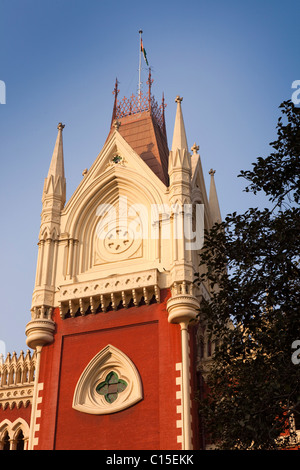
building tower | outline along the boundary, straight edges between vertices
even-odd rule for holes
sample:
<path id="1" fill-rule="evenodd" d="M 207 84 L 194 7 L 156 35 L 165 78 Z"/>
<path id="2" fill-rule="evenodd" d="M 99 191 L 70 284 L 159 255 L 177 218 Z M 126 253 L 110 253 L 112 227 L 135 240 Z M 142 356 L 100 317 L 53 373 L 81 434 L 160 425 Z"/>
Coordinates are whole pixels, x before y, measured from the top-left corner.
<path id="1" fill-rule="evenodd" d="M 110 129 L 102 150 L 67 203 L 63 148 L 63 124 L 58 124 L 58 134 L 48 174 L 44 184 L 36 277 L 32 300 L 31 319 L 26 327 L 27 345 L 33 349 L 35 376 L 29 401 L 30 417 L 26 414 L 28 440 L 27 447 L 34 450 L 85 449 L 149 449 L 188 450 L 201 448 L 195 396 L 198 388 L 197 373 L 201 361 L 197 318 L 203 296 L 209 296 L 206 287 L 195 288 L 193 283 L 201 242 L 201 229 L 210 227 L 220 213 L 213 180 L 209 202 L 207 197 L 198 146 L 188 147 L 182 110 L 182 98 L 176 97 L 176 112 L 171 151 L 168 147 L 165 120 L 165 101 L 159 107 L 152 94 L 152 78 L 149 70 L 148 93 L 119 100 L 118 81 L 114 90 L 114 103 Z M 0 407 L 0 443 L 2 417 Z"/>

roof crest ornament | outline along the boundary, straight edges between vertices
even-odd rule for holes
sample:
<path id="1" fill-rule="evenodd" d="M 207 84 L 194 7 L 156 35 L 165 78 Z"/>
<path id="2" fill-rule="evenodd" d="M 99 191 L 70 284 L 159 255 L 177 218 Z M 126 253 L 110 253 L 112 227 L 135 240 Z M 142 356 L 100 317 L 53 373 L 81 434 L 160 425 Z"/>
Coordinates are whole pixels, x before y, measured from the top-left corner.
<path id="1" fill-rule="evenodd" d="M 116 117 L 117 103 L 117 99 L 119 91 L 118 86 L 119 82 L 118 81 L 116 77 L 116 79 L 115 86 L 113 91 L 112 94 L 115 95 L 114 102 L 112 117 L 111 124 L 115 121 Z"/>
<path id="2" fill-rule="evenodd" d="M 151 67 L 149 67 L 149 72 L 148 79 L 146 83 L 148 86 L 148 97 L 149 109 L 151 113 L 151 90 L 152 84 L 154 81 L 151 77 Z"/>
<path id="3" fill-rule="evenodd" d="M 151 92 L 151 88 L 153 81 L 150 68 L 149 69 L 149 75 L 147 83 L 148 87 L 148 92 L 145 96 L 141 91 L 141 94 L 137 95 L 132 94 L 129 98 L 124 97 L 120 100 L 118 100 L 118 96 L 119 92 L 117 79 L 113 93 L 115 97 L 114 101 L 114 105 L 111 124 L 111 127 L 114 126 L 115 121 L 120 119 L 126 116 L 135 115 L 146 111 L 150 112 L 151 116 L 154 117 L 161 130 L 165 133 L 165 123 L 164 110 L 166 106 L 164 98 L 161 106 L 159 106 Z"/>

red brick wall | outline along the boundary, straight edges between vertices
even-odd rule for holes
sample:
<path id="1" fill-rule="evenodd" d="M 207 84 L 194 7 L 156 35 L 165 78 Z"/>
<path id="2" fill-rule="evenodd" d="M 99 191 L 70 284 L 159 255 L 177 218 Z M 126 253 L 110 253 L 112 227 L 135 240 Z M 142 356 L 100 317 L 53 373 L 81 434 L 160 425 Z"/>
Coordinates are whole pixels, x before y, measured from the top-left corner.
<path id="1" fill-rule="evenodd" d="M 140 449 L 180 449 L 181 445 L 177 443 L 177 436 L 180 431 L 176 426 L 178 400 L 176 400 L 176 375 L 175 364 L 181 360 L 180 326 L 170 325 L 167 319 L 166 303 L 169 293 L 165 291 L 161 293 L 161 303 L 61 320 L 57 308 L 54 313 L 57 329 L 54 343 L 43 348 L 41 358 L 40 382 L 44 382 L 44 390 L 39 393 L 43 400 L 39 407 L 42 417 L 37 419 L 41 429 L 35 435 L 40 439 L 36 449 Z M 75 387 L 81 374 L 92 358 L 108 344 L 115 346 L 127 355 L 137 367 L 143 383 L 143 400 L 128 409 L 108 415 L 92 415 L 73 410 L 72 403 Z"/>

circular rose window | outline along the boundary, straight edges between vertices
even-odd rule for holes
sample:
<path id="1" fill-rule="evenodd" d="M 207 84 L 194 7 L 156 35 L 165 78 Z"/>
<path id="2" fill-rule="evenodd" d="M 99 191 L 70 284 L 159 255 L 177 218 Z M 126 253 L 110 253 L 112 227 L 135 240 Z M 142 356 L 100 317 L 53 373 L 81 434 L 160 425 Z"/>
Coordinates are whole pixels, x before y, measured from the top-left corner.
<path id="1" fill-rule="evenodd" d="M 122 253 L 126 250 L 128 250 L 134 241 L 134 232 L 126 227 L 120 227 L 118 228 L 112 228 L 107 234 L 104 240 L 104 246 L 106 250 L 110 253 L 114 254 L 118 254 Z"/>
<path id="2" fill-rule="evenodd" d="M 111 223 L 107 223 L 99 224 L 96 231 L 96 249 L 99 257 L 106 261 L 118 261 L 129 258 L 136 254 L 142 244 L 142 233 L 141 229 L 142 225 L 136 220 L 131 220 L 129 218 L 125 220 L 120 219 Z"/>

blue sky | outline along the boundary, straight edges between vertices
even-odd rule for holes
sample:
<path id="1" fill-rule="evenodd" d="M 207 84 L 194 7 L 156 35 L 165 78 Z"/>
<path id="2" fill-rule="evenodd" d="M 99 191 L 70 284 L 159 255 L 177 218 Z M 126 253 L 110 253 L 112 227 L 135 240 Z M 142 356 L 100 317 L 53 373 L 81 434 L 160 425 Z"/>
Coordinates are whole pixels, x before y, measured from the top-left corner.
<path id="1" fill-rule="evenodd" d="M 143 40 L 154 79 L 153 92 L 159 102 L 164 91 L 167 106 L 166 113 L 168 139 L 171 144 L 175 113 L 175 96 L 183 96 L 182 106 L 189 146 L 195 142 L 199 145 L 203 168 L 209 185 L 209 168 L 216 169 L 215 176 L 222 214 L 245 211 L 248 207 L 267 204 L 264 199 L 243 193 L 245 184 L 237 175 L 241 169 L 248 169 L 258 156 L 267 156 L 270 151 L 269 143 L 276 138 L 276 125 L 279 114 L 278 106 L 284 100 L 291 98 L 293 80 L 300 80 L 299 59 L 299 25 L 300 5 L 298 0 L 262 0 L 243 1 L 231 0 L 141 1 L 71 0 L 0 0 L 0 79 L 6 83 L 6 105 L 0 105 L 0 143 L 1 175 L 0 196 L 2 223 L 0 235 L 1 271 L 0 348 L 3 343 L 7 352 L 26 350 L 25 326 L 30 319 L 31 297 L 34 285 L 43 183 L 47 174 L 60 121 L 64 123 L 64 147 L 68 199 L 81 181 L 83 169 L 90 167 L 104 144 L 109 128 L 113 102 L 112 92 L 116 76 L 119 81 L 120 97 L 137 92 L 139 29 L 143 29 Z M 143 83 L 148 79 L 145 68 L 142 74 Z"/>

